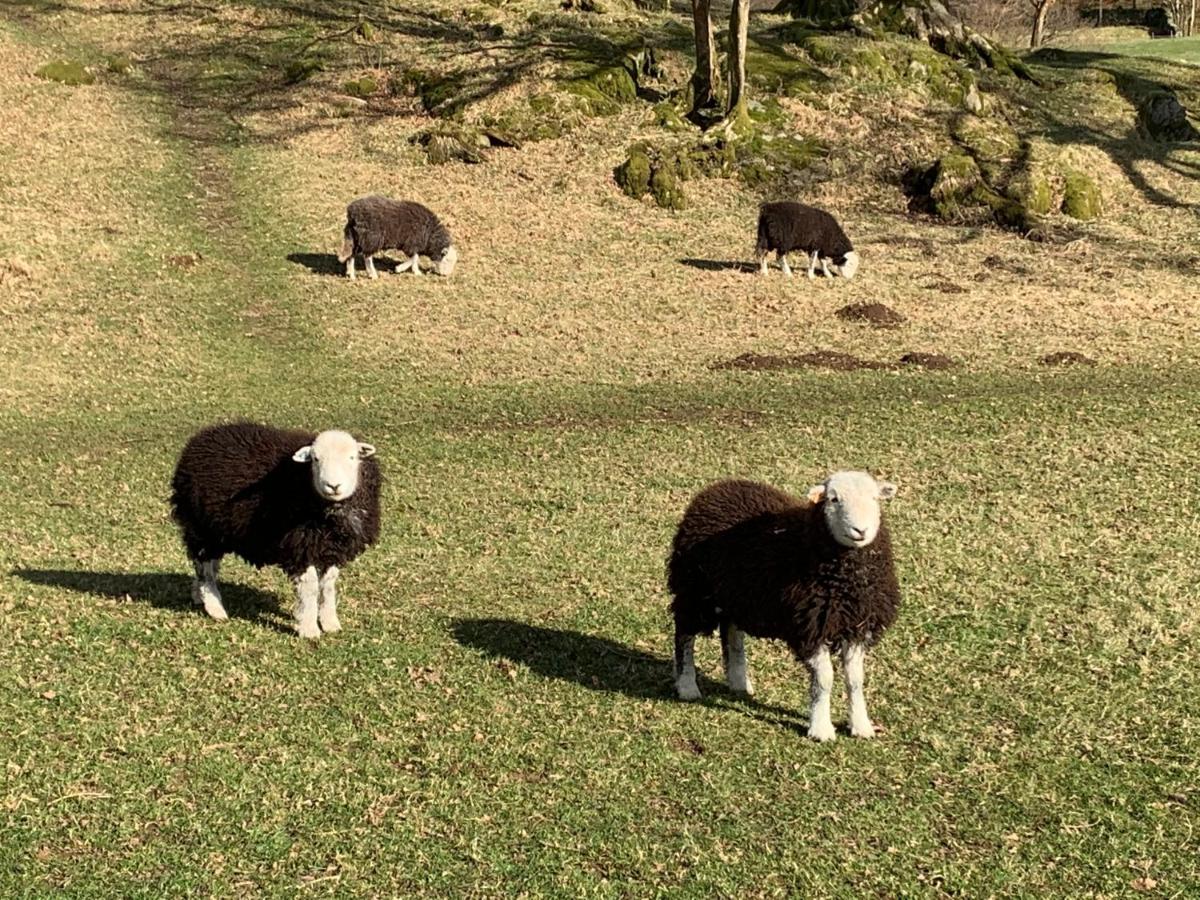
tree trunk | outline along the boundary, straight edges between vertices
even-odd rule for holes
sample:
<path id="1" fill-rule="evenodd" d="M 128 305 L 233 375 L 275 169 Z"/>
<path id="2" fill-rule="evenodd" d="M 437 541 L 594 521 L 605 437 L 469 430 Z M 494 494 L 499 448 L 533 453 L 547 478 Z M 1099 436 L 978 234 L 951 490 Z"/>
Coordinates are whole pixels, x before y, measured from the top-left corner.
<path id="1" fill-rule="evenodd" d="M 745 83 L 746 55 L 748 32 L 749 0 L 733 0 L 730 18 L 730 50 L 728 62 L 729 95 L 727 112 L 729 120 L 736 124 L 748 116 Z"/>
<path id="2" fill-rule="evenodd" d="M 693 98 L 692 117 L 698 116 L 702 110 L 710 109 L 716 105 L 716 92 L 718 81 L 718 75 L 716 67 L 716 51 L 713 27 L 710 14 L 710 0 L 692 0 L 696 54 L 696 66 L 692 79 Z"/>
<path id="3" fill-rule="evenodd" d="M 1036 49 L 1042 46 L 1044 35 L 1046 17 L 1053 0 L 1037 0 L 1035 10 L 1035 14 L 1030 44 L 1031 49 Z"/>

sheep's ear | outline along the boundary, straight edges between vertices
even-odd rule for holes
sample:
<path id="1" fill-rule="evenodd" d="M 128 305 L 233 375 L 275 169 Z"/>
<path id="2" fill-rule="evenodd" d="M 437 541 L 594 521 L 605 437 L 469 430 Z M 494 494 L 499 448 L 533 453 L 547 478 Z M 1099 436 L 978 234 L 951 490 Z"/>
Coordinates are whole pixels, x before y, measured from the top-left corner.
<path id="1" fill-rule="evenodd" d="M 824 484 L 811 486 L 807 493 L 807 498 L 811 503 L 816 504 L 820 503 L 825 498 L 826 489 Z"/>
<path id="2" fill-rule="evenodd" d="M 897 486 L 889 482 L 878 482 L 878 494 L 880 499 L 885 500 L 890 500 L 897 494 Z"/>
<path id="3" fill-rule="evenodd" d="M 300 463 L 306 463 L 310 461 L 312 456 L 312 449 L 311 445 L 307 445 L 296 451 L 292 457 L 293 461 Z"/>
<path id="4" fill-rule="evenodd" d="M 376 449 L 373 445 L 365 443 L 358 443 L 358 449 L 360 458 L 366 458 L 372 456 L 376 453 Z"/>

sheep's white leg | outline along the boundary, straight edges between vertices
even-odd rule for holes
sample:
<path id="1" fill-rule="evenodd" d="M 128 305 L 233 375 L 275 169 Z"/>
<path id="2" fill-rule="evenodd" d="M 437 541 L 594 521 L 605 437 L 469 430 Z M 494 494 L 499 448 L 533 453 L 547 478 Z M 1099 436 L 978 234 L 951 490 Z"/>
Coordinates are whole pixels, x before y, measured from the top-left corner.
<path id="1" fill-rule="evenodd" d="M 203 607 L 207 615 L 211 618 L 218 621 L 224 621 L 228 619 L 217 584 L 220 560 L 210 560 L 208 561 L 194 561 L 195 578 L 193 582 L 192 595 L 194 603 Z"/>
<path id="2" fill-rule="evenodd" d="M 693 656 L 695 635 L 684 635 L 677 632 L 675 638 L 675 678 L 677 694 L 681 700 L 692 701 L 700 699 L 701 695 L 698 685 Z"/>
<path id="3" fill-rule="evenodd" d="M 867 711 L 864 692 L 864 673 L 865 647 L 860 644 L 849 644 L 843 649 L 842 658 L 845 682 L 849 698 L 850 716 L 850 729 L 853 736 L 861 738 L 873 738 L 875 733 Z"/>
<path id="4" fill-rule="evenodd" d="M 415 253 L 412 256 L 410 261 L 413 274 L 418 276 L 423 274 L 419 267 L 419 255 Z"/>
<path id="5" fill-rule="evenodd" d="M 336 583 L 339 573 L 338 567 L 332 566 L 323 572 L 319 579 L 319 600 L 318 615 L 320 626 L 323 632 L 328 633 L 340 631 L 341 627 L 337 612 L 337 602 Z"/>
<path id="6" fill-rule="evenodd" d="M 810 257 L 807 273 L 808 279 L 813 279 L 815 268 L 818 258 L 818 254 L 815 250 Z"/>
<path id="7" fill-rule="evenodd" d="M 768 274 L 768 263 L 767 254 L 763 253 L 758 257 L 759 269 L 759 273 L 764 276 Z"/>
<path id="8" fill-rule="evenodd" d="M 355 280 L 356 278 L 355 258 L 352 254 L 347 260 L 345 266 L 346 275 L 351 280 Z"/>
<path id="9" fill-rule="evenodd" d="M 372 279 L 377 279 L 378 275 L 373 262 L 373 257 L 370 255 L 364 255 L 365 268 L 368 276 Z"/>
<path id="10" fill-rule="evenodd" d="M 304 638 L 318 638 L 321 633 L 318 627 L 318 601 L 319 579 L 315 567 L 309 566 L 303 574 L 293 579 L 296 595 L 296 603 L 294 611 L 297 633 Z"/>
<path id="11" fill-rule="evenodd" d="M 394 270 L 395 274 L 399 274 L 409 270 L 412 266 L 412 259 L 407 259 L 402 263 L 397 264 Z"/>
<path id="12" fill-rule="evenodd" d="M 783 272 L 786 277 L 792 277 L 792 271 L 787 261 L 786 254 L 779 250 L 777 253 L 778 262 L 779 261 Z"/>
<path id="13" fill-rule="evenodd" d="M 833 669 L 828 647 L 823 644 L 816 653 L 805 662 L 811 673 L 810 694 L 810 723 L 807 735 L 813 739 L 822 742 L 834 739 L 835 733 L 831 718 L 831 694 L 833 682 Z"/>
<path id="14" fill-rule="evenodd" d="M 727 682 L 731 690 L 751 696 L 754 694 L 754 687 L 749 675 L 744 643 L 744 633 L 732 624 L 721 628 L 722 650 L 726 673 Z"/>
<path id="15" fill-rule="evenodd" d="M 825 278 L 831 278 L 832 276 L 828 267 L 827 262 L 825 258 L 820 258 L 820 265 L 822 273 Z"/>

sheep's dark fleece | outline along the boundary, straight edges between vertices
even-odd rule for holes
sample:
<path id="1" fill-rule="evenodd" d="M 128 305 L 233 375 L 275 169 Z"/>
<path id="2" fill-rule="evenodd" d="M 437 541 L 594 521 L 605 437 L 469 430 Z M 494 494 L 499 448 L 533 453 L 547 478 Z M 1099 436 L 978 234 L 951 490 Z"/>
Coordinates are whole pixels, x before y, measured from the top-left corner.
<path id="1" fill-rule="evenodd" d="M 875 541 L 862 548 L 846 548 L 831 536 L 820 505 L 799 499 L 766 484 L 730 479 L 709 485 L 692 500 L 677 530 L 668 567 L 668 585 L 675 598 L 671 605 L 678 635 L 710 634 L 719 626 L 732 625 L 750 635 L 784 640 L 799 660 L 808 660 L 823 643 L 833 649 L 853 642 L 870 647 L 896 619 L 900 597 L 888 531 L 882 521 Z"/>
<path id="2" fill-rule="evenodd" d="M 407 256 L 424 255 L 435 261 L 442 259 L 452 242 L 450 234 L 434 213 L 422 204 L 412 201 L 397 201 L 377 195 L 356 199 L 347 206 L 347 219 L 339 261 L 344 263 L 355 254 L 370 256 L 385 250 L 398 249 Z"/>
<path id="3" fill-rule="evenodd" d="M 374 457 L 360 460 L 358 487 L 350 497 L 337 503 L 324 500 L 314 492 L 310 465 L 292 460 L 294 452 L 314 441 L 315 433 L 302 430 L 283 430 L 247 421 L 208 427 L 195 434 L 184 447 L 173 476 L 171 505 L 190 559 L 199 562 L 216 560 L 228 553 L 235 553 L 257 567 L 276 565 L 291 577 L 298 577 L 311 566 L 321 571 L 350 562 L 378 539 L 380 527 L 379 491 L 381 482 L 380 469 Z"/>
<path id="4" fill-rule="evenodd" d="M 840 266 L 845 264 L 847 254 L 855 249 L 836 219 L 826 211 L 792 201 L 767 202 L 761 206 L 758 224 L 756 252 L 760 259 L 772 250 L 783 254 L 801 250 L 810 256 L 814 252 Z"/>

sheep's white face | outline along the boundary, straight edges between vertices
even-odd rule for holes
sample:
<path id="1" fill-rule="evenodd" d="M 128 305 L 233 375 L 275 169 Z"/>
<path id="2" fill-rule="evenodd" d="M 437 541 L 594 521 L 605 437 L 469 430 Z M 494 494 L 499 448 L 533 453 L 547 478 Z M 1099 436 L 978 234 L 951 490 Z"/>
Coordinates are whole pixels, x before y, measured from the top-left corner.
<path id="1" fill-rule="evenodd" d="M 856 251 L 852 251 L 846 253 L 845 260 L 841 265 L 837 267 L 842 277 L 848 280 L 853 278 L 859 266 L 860 259 Z"/>
<path id="2" fill-rule="evenodd" d="M 375 449 L 372 445 L 358 442 L 347 432 L 329 429 L 318 434 L 311 445 L 300 448 L 293 456 L 294 462 L 310 464 L 314 489 L 321 498 L 331 502 L 343 501 L 353 495 L 358 485 L 360 460 L 375 454 Z"/>
<path id="3" fill-rule="evenodd" d="M 452 245 L 448 247 L 440 260 L 432 261 L 432 266 L 435 272 L 442 276 L 450 276 L 454 269 L 458 258 L 457 249 Z"/>
<path id="4" fill-rule="evenodd" d="M 827 527 L 835 541 L 846 547 L 857 548 L 868 546 L 877 536 L 881 519 L 881 502 L 892 498 L 896 492 L 896 486 L 888 482 L 877 482 L 869 473 L 858 471 L 842 471 L 834 474 L 823 484 L 812 487 L 807 496 L 812 503 L 821 503 Z"/>

